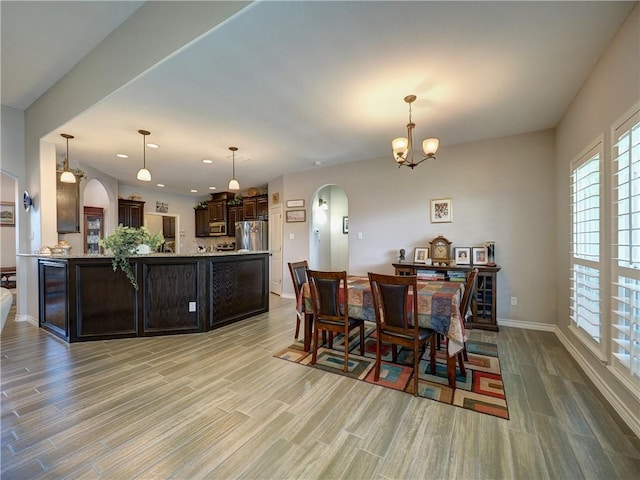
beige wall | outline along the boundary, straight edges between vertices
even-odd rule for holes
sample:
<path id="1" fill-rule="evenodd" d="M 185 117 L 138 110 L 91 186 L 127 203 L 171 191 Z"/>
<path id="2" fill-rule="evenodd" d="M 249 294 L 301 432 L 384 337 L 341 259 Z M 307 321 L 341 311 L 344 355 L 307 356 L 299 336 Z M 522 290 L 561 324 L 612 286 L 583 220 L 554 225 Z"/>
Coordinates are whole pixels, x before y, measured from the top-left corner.
<path id="1" fill-rule="evenodd" d="M 569 181 L 570 163 L 598 137 L 603 137 L 605 164 L 610 163 L 611 129 L 613 123 L 640 102 L 640 7 L 636 6 L 629 18 L 613 40 L 574 100 L 557 129 L 556 140 L 557 145 L 555 170 L 557 199 L 555 211 L 557 233 L 555 245 L 556 281 L 558 289 L 558 305 L 556 311 L 556 320 L 561 338 L 570 351 L 609 400 L 629 423 L 635 425 L 636 432 L 640 432 L 640 401 L 629 392 L 592 353 L 587 350 L 569 328 L 569 224 L 570 220 L 569 201 Z M 605 220 L 610 214 L 604 211 Z M 608 317 L 605 310 L 602 315 Z"/>
<path id="2" fill-rule="evenodd" d="M 308 206 L 316 190 L 325 184 L 335 184 L 346 191 L 348 203 L 349 227 L 349 273 L 366 275 L 368 271 L 391 273 L 400 248 L 405 248 L 410 258 L 415 247 L 424 246 L 434 237 L 442 234 L 459 247 L 481 246 L 483 242 L 493 240 L 496 244 L 496 261 L 502 268 L 498 277 L 498 316 L 503 319 L 549 324 L 555 322 L 555 265 L 552 247 L 555 241 L 554 142 L 553 131 L 549 130 L 454 146 L 443 145 L 436 160 L 425 163 L 413 170 L 397 168 L 390 156 L 284 176 L 284 200 L 304 198 Z M 309 258 L 310 223 L 284 223 L 284 263 Z M 429 217 L 429 199 L 452 197 L 453 223 L 431 225 Z M 284 292 L 293 294 L 290 276 L 285 275 Z M 518 307 L 510 306 L 510 296 L 518 296 Z M 294 233 L 295 239 L 289 240 L 289 233 Z M 362 232 L 362 240 L 358 239 L 358 232 Z"/>

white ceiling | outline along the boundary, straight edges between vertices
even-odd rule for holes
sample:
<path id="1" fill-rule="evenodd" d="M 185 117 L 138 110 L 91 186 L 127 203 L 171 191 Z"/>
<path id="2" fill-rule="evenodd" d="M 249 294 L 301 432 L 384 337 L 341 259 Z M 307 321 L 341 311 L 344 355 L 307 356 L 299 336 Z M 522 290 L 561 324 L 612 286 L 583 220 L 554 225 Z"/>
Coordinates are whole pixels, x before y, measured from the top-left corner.
<path id="1" fill-rule="evenodd" d="M 412 107 L 417 139 L 439 136 L 441 153 L 449 145 L 555 127 L 604 49 L 637 2 L 266 2 L 256 3 L 84 113 L 52 132 L 47 138 L 57 144 L 62 159 L 66 147 L 60 133 L 74 134 L 69 146 L 72 164 L 85 163 L 129 184 L 143 186 L 134 177 L 142 162 L 142 139 L 137 129 L 151 130 L 148 141 L 160 144 L 160 150 L 146 150 L 147 164 L 153 175 L 152 186 L 161 181 L 170 192 L 202 197 L 208 195 L 210 185 L 224 191 L 232 172 L 228 146 L 237 145 L 236 175 L 243 189 L 263 185 L 282 174 L 357 160 L 388 157 L 392 169 L 390 139 L 404 135 L 409 111 L 402 98 L 410 93 L 419 97 Z M 24 110 L 115 28 L 145 2 L 2 2 L 2 104 Z M 114 157 L 119 152 L 130 154 L 126 161 Z M 209 166 L 201 162 L 204 157 L 215 161 Z"/>

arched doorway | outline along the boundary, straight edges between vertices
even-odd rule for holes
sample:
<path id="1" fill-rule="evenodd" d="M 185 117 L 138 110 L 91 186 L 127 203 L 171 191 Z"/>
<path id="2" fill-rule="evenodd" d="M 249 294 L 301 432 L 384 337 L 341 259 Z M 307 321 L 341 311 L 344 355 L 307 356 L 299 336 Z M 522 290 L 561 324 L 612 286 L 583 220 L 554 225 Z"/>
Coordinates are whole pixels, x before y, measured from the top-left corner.
<path id="1" fill-rule="evenodd" d="M 320 187 L 312 199 L 310 229 L 310 244 L 309 249 L 310 255 L 309 262 L 312 268 L 323 270 L 338 271 L 349 270 L 348 233 L 348 200 L 345 191 L 339 186 L 331 184 Z"/>

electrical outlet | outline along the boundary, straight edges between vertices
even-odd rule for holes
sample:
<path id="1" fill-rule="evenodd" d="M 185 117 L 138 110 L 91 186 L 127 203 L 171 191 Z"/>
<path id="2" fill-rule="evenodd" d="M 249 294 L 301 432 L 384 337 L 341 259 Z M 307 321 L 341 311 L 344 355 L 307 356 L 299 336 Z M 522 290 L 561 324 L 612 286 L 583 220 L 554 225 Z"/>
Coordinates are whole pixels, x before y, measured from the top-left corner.
<path id="1" fill-rule="evenodd" d="M 196 312 L 196 302 L 189 302 L 189 312 Z"/>
<path id="2" fill-rule="evenodd" d="M 514 296 L 515 297 L 511 297 L 511 306 L 517 306 L 518 304 L 518 298 Z"/>

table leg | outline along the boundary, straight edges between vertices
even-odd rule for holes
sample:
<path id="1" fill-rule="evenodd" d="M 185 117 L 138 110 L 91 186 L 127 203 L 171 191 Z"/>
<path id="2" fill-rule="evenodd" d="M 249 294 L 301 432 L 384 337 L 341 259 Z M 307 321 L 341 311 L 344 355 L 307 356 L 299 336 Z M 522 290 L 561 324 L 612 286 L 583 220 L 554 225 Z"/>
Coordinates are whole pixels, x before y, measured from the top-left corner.
<path id="1" fill-rule="evenodd" d="M 311 348 L 312 330 L 313 316 L 308 313 L 304 313 L 304 350 L 309 352 Z"/>
<path id="2" fill-rule="evenodd" d="M 456 388 L 456 355 L 451 356 L 447 356 L 447 374 L 449 386 L 451 388 Z"/>

